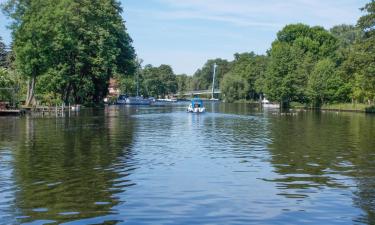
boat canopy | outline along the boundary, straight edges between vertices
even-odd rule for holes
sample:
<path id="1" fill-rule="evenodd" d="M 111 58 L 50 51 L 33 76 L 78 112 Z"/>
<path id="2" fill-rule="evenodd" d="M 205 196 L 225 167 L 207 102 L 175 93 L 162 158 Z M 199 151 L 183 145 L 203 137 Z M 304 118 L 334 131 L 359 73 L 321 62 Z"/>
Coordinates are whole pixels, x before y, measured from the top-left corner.
<path id="1" fill-rule="evenodd" d="M 195 98 L 191 100 L 191 104 L 194 108 L 195 105 L 198 105 L 198 107 L 202 107 L 203 105 L 203 101 L 199 98 Z"/>

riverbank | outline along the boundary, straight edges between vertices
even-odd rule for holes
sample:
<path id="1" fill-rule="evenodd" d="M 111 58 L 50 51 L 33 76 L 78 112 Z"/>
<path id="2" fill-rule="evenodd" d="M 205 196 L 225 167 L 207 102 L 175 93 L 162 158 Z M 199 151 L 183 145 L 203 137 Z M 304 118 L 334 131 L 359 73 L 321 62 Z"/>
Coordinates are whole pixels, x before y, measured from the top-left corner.
<path id="1" fill-rule="evenodd" d="M 336 104 L 326 104 L 319 108 L 308 107 L 308 106 L 300 104 L 291 104 L 291 108 L 299 108 L 310 109 L 326 111 L 330 111 L 347 112 L 352 112 L 371 113 L 375 113 L 375 105 L 361 104 L 343 103 L 340 103 Z"/>

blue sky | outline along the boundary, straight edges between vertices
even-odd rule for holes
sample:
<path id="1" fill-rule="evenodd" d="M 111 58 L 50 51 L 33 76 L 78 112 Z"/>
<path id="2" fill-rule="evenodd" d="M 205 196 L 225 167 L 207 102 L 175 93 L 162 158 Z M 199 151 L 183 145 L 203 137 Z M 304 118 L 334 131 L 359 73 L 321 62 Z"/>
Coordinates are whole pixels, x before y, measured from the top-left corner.
<path id="1" fill-rule="evenodd" d="M 239 52 L 253 51 L 260 54 L 265 53 L 275 38 L 277 31 L 287 24 L 300 22 L 312 25 L 319 25 L 329 28 L 337 24 L 355 24 L 361 13 L 359 9 L 365 5 L 370 0 L 242 0 L 121 0 L 124 11 L 123 15 L 129 32 L 134 41 L 133 45 L 136 49 L 138 56 L 144 60 L 144 64 L 152 64 L 156 66 L 162 64 L 170 64 L 176 73 L 183 73 L 192 74 L 205 63 L 207 59 L 220 57 L 231 60 L 234 53 Z M 10 32 L 6 28 L 8 22 L 4 16 L 0 14 L 0 34 L 6 43 L 10 43 Z"/>

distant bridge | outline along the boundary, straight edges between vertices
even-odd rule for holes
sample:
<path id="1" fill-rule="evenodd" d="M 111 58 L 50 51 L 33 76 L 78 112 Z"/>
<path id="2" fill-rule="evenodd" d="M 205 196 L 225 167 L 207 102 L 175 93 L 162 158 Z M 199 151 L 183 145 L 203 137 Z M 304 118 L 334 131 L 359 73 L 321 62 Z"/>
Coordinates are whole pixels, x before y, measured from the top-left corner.
<path id="1" fill-rule="evenodd" d="M 182 94 L 182 95 L 187 96 L 202 95 L 207 95 L 212 94 L 212 89 L 208 90 L 199 90 L 191 91 L 187 91 L 183 93 Z M 221 90 L 219 89 L 215 89 L 214 92 L 214 94 L 221 94 Z M 180 92 L 179 94 L 181 94 Z"/>

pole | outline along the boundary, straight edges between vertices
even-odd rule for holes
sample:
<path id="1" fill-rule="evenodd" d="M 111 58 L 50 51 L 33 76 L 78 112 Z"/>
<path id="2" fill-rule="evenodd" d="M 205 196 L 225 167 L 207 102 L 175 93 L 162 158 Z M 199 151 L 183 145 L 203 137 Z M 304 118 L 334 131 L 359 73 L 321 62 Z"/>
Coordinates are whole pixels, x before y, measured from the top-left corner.
<path id="1" fill-rule="evenodd" d="M 137 67 L 137 94 L 136 92 L 137 96 L 136 94 L 137 98 L 139 95 L 139 72 Z"/>
<path id="2" fill-rule="evenodd" d="M 216 69 L 217 65 L 218 64 L 214 63 L 213 70 L 213 75 L 212 90 L 212 99 L 214 99 L 215 84 Z"/>

